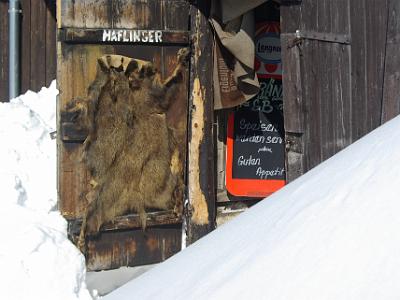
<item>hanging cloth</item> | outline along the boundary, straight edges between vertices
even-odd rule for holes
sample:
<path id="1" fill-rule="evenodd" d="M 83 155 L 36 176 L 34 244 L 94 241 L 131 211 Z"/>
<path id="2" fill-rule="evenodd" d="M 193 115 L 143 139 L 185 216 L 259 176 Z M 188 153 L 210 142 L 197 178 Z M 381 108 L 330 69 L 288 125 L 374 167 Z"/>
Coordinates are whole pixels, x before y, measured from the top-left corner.
<path id="1" fill-rule="evenodd" d="M 214 108 L 219 109 L 233 107 L 241 104 L 254 97 L 259 92 L 259 84 L 256 73 L 254 69 L 255 47 L 254 42 L 255 26 L 253 9 L 268 0 L 213 0 L 212 12 L 210 21 L 215 33 L 214 50 L 214 72 L 213 76 L 214 84 Z"/>

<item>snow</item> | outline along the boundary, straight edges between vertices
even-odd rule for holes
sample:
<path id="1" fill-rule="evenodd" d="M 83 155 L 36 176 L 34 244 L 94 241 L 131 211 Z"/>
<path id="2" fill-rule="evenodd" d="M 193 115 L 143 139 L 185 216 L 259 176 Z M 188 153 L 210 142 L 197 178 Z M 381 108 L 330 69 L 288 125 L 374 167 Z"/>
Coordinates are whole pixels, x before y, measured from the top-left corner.
<path id="1" fill-rule="evenodd" d="M 145 266 L 129 267 L 122 267 L 118 269 L 104 271 L 94 272 L 88 272 L 86 275 L 86 283 L 89 290 L 91 291 L 95 290 L 98 295 L 101 296 L 105 295 L 135 278 L 146 272 L 156 265 L 143 265 Z"/>
<path id="2" fill-rule="evenodd" d="M 384 125 L 268 198 L 178 254 L 103 298 L 104 300 L 143 299 L 341 299 L 400 299 L 400 236 L 398 232 L 400 225 L 400 116 Z M 1 193 L 0 210 L 0 299 L 76 299 L 83 300 L 92 299 L 85 283 L 86 274 L 84 257 L 67 238 L 66 229 L 67 223 L 57 210 L 56 173 L 56 142 L 50 138 L 50 132 L 55 131 L 56 82 L 45 88 L 38 93 L 28 92 L 8 103 L 0 104 L 0 189 Z M 88 280 L 94 285 L 103 285 L 104 293 L 116 287 L 116 280 L 131 276 L 133 270 L 125 269 L 119 271 L 99 273 L 104 278 Z M 133 273 L 141 273 L 146 268 Z"/>
<path id="3" fill-rule="evenodd" d="M 92 299 L 86 287 L 85 280 L 86 271 L 84 257 L 68 239 L 66 233 L 67 223 L 57 210 L 56 173 L 56 141 L 50 138 L 50 132 L 54 131 L 56 127 L 55 119 L 57 88 L 54 80 L 49 88 L 43 88 L 39 93 L 29 92 L 7 103 L 0 104 L 0 139 L 2 143 L 0 149 L 0 189 L 1 193 L 0 210 L 0 235 L 2 239 L 0 246 L 0 299 L 69 299 Z"/>
<path id="4" fill-rule="evenodd" d="M 400 299 L 400 219 L 400 116 L 371 133 L 268 198 L 175 256 L 106 296 L 103 300 L 144 299 L 287 299 Z"/>

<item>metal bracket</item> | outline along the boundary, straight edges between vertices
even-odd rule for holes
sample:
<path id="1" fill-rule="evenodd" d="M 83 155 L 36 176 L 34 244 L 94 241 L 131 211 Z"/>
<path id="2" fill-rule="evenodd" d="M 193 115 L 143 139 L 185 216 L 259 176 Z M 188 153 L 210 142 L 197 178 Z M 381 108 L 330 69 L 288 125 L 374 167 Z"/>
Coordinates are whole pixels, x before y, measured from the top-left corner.
<path id="1" fill-rule="evenodd" d="M 53 131 L 49 133 L 51 139 L 53 140 L 57 138 L 57 131 Z"/>
<path id="2" fill-rule="evenodd" d="M 291 48 L 302 43 L 302 41 L 306 39 L 310 40 L 314 40 L 332 43 L 336 43 L 349 45 L 351 42 L 350 36 L 345 34 L 325 33 L 318 32 L 312 31 L 306 31 L 296 30 L 295 37 L 294 39 L 290 40 L 288 44 L 288 48 Z"/>
<path id="3" fill-rule="evenodd" d="M 9 9 L 8 12 L 8 13 L 12 14 L 10 13 L 18 13 L 22 14 L 22 9 L 18 9 L 12 8 L 13 9 Z"/>

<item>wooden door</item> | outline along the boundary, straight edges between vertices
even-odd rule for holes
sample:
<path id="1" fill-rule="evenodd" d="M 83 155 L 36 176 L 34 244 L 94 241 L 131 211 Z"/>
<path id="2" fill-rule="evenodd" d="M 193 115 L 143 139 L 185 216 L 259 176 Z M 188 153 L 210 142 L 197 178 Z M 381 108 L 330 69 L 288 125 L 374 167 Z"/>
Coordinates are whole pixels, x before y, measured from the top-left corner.
<path id="1" fill-rule="evenodd" d="M 366 0 L 356 1 L 344 0 L 336 1 L 322 0 L 318 1 L 305 0 L 301 1 L 283 1 L 281 8 L 284 111 L 286 138 L 287 164 L 287 178 L 290 182 L 380 125 L 388 119 L 387 114 L 389 105 L 395 109 L 390 113 L 391 117 L 399 113 L 396 97 L 392 94 L 398 88 L 393 85 L 393 63 L 398 67 L 398 59 L 388 52 L 393 50 L 393 43 L 398 45 L 398 41 L 393 39 L 393 33 L 398 23 L 398 4 L 393 1 L 372 1 Z"/>
<path id="2" fill-rule="evenodd" d="M 84 233 L 83 246 L 88 270 L 99 270 L 154 263 L 164 260 L 181 249 L 182 239 L 183 206 L 186 205 L 189 241 L 195 241 L 213 228 L 213 215 L 210 201 L 213 189 L 207 194 L 203 182 L 212 182 L 207 171 L 200 173 L 199 166 L 203 161 L 208 162 L 209 145 L 204 146 L 204 139 L 211 130 L 211 122 L 206 115 L 208 107 L 212 108 L 212 100 L 204 100 L 211 92 L 207 83 L 207 78 L 200 70 L 199 63 L 205 63 L 210 59 L 209 52 L 202 55 L 199 48 L 204 39 L 199 35 L 192 47 L 191 80 L 188 72 L 190 57 L 183 49 L 189 49 L 191 37 L 189 27 L 197 31 L 206 26 L 206 19 L 202 11 L 182 0 L 165 1 L 161 0 L 138 1 L 134 0 L 104 1 L 58 1 L 58 84 L 60 92 L 58 110 L 58 174 L 59 206 L 61 212 L 68 221 L 70 238 L 78 244 L 83 221 L 86 227 L 85 218 L 91 208 L 98 232 Z M 142 111 L 133 111 L 127 106 L 119 109 L 115 108 L 126 99 L 133 99 L 130 107 L 141 107 Z M 130 120 L 121 125 L 125 129 L 113 131 L 119 120 Z M 92 146 L 92 158 L 87 145 L 99 145 L 103 135 L 103 147 Z M 116 93 L 121 85 L 128 89 L 128 94 Z M 133 151 L 141 137 L 146 140 L 142 146 Z M 138 192 L 136 186 L 148 186 L 147 192 Z M 135 204 L 140 197 L 144 211 Z M 166 205 L 154 205 L 161 197 Z M 142 96 L 129 96 L 138 91 L 144 91 Z M 126 135 L 118 139 L 119 132 L 130 132 Z M 83 114 L 91 122 L 80 121 Z M 131 167 L 140 161 L 140 165 L 135 171 Z M 146 101 L 150 103 L 148 107 L 137 101 Z M 189 14 L 198 17 L 190 22 Z M 158 174 L 163 174 L 164 181 L 157 178 Z M 110 155 L 108 167 L 103 166 Z M 105 216 L 114 210 L 111 218 Z M 143 177 L 146 172 L 154 176 Z M 121 198 L 128 199 L 121 205 Z M 130 180 L 118 180 L 125 176 Z M 194 187 L 187 191 L 188 184 Z M 146 91 L 150 84 L 152 91 Z M 100 118 L 107 120 L 100 124 Z M 198 151 L 205 146 L 206 151 Z M 103 196 L 109 188 L 108 196 Z M 104 201 L 93 206 L 96 201 Z M 188 119 L 190 128 L 188 135 Z"/>

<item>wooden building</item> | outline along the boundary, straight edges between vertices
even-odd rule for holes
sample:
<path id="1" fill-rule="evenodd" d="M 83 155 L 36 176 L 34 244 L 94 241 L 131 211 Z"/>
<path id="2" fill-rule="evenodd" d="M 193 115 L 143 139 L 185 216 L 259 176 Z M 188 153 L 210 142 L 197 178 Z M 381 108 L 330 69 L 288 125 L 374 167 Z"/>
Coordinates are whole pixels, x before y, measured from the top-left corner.
<path id="1" fill-rule="evenodd" d="M 145 216 L 147 225 L 143 231 L 143 216 L 133 211 L 100 224 L 100 234 L 89 236 L 84 240 L 88 269 L 97 270 L 152 263 L 164 260 L 181 249 L 183 227 L 189 244 L 197 240 L 215 228 L 217 220 L 223 221 L 255 203 L 265 194 L 230 192 L 226 185 L 233 159 L 227 154 L 237 141 L 235 128 L 228 124 L 237 108 L 214 110 L 214 89 L 220 87 L 213 85 L 214 44 L 215 36 L 209 22 L 211 1 L 158 0 L 64 1 L 58 0 L 57 4 L 58 36 L 58 69 L 57 78 L 60 91 L 58 117 L 58 160 L 60 209 L 68 221 L 71 239 L 78 243 L 83 218 L 83 226 L 91 222 L 88 208 L 107 188 L 100 184 L 101 191 L 96 190 L 99 183 L 97 167 L 80 159 L 81 152 L 92 151 L 85 141 L 96 129 L 84 128 L 77 123 L 77 104 L 93 102 L 99 107 L 100 99 L 114 99 L 110 107 L 119 101 L 113 83 L 119 78 L 130 83 L 130 99 L 136 98 L 133 75 L 143 79 L 149 61 L 157 68 L 163 81 L 173 74 L 181 60 L 177 54 L 182 48 L 191 49 L 190 62 L 180 76 L 180 87 L 173 103 L 163 112 L 168 128 L 178 132 L 180 171 L 174 174 L 183 182 L 184 190 L 178 197 L 179 205 L 172 209 L 148 209 Z M 396 115 L 400 113 L 400 56 L 395 53 L 400 43 L 400 2 L 392 0 L 365 0 L 355 1 L 305 0 L 283 1 L 278 2 L 279 16 L 272 21 L 279 24 L 282 71 L 280 79 L 283 93 L 282 129 L 273 131 L 282 135 L 269 138 L 279 140 L 280 162 L 283 170 L 273 183 L 275 187 L 293 180 Z M 250 155 L 239 159 L 240 166 L 261 165 L 261 159 Z M 254 178 L 243 175 L 233 186 L 251 183 Z M 259 175 L 255 186 L 265 179 L 272 172 Z M 100 107 L 96 110 L 92 122 L 98 122 Z M 99 142 L 101 137 L 96 132 L 92 140 Z M 90 193 L 91 188 L 97 193 L 93 200 Z M 146 171 L 144 162 L 139 177 Z M 235 135 L 231 147 L 228 139 Z M 145 150 L 137 155 L 150 155 Z M 95 207 L 107 207 L 102 202 Z"/>
<path id="2" fill-rule="evenodd" d="M 39 91 L 42 86 L 49 86 L 52 80 L 56 79 L 56 5 L 55 1 L 49 0 L 21 0 L 21 56 L 20 60 L 21 64 L 21 75 L 20 92 L 24 93 L 28 90 Z M 7 0 L 0 0 L 0 102 L 5 102 L 9 100 L 8 84 L 9 76 L 8 72 L 9 64 L 8 42 L 9 28 L 8 24 L 9 20 L 8 12 L 9 4 Z"/>

